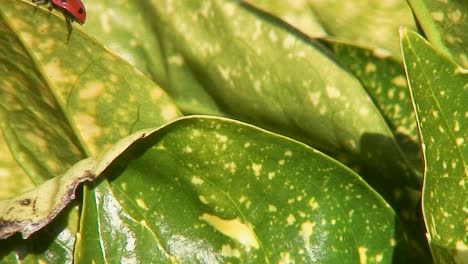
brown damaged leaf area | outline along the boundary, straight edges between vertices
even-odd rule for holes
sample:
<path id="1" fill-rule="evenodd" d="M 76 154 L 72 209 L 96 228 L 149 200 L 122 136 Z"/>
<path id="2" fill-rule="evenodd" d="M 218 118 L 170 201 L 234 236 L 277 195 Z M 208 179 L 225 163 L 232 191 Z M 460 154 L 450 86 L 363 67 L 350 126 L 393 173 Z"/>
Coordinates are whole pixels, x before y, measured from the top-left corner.
<path id="1" fill-rule="evenodd" d="M 45 182 L 33 189 L 17 196 L 6 200 L 0 200 L 0 239 L 5 239 L 11 236 L 17 232 L 21 232 L 24 239 L 26 239 L 34 233 L 48 224 L 75 198 L 75 191 L 79 184 L 86 181 L 91 181 L 100 176 L 105 169 L 118 157 L 133 144 L 151 135 L 159 129 L 147 129 L 136 132 L 119 141 L 109 149 L 96 158 L 88 158 L 81 161 L 76 164 L 61 176 L 53 178 Z"/>
<path id="2" fill-rule="evenodd" d="M 75 198 L 75 191 L 79 184 L 85 181 L 91 181 L 95 179 L 97 175 L 92 172 L 94 168 L 94 161 L 87 159 L 79 163 L 62 176 L 50 179 L 32 190 L 26 192 L 10 199 L 0 201 L 0 239 L 5 239 L 11 236 L 17 232 L 21 232 L 24 239 L 28 238 L 32 234 L 48 224 Z"/>

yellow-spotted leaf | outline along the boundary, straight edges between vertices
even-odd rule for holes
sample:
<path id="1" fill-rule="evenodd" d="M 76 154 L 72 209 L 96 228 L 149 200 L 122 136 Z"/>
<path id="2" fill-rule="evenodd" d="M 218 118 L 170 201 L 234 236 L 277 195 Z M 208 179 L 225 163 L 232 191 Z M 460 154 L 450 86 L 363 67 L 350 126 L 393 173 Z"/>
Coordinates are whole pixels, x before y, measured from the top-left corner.
<path id="1" fill-rule="evenodd" d="M 434 46 L 444 52 L 455 60 L 464 67 L 468 68 L 468 3 L 464 0 L 438 1 L 426 0 L 408 0 L 421 28 L 428 39 Z"/>
<path id="2" fill-rule="evenodd" d="M 388 125 L 357 78 L 341 67 L 325 48 L 282 21 L 242 2 L 232 1 L 176 2 L 152 1 L 155 19 L 160 27 L 158 31 L 159 37 L 164 46 L 169 48 L 171 54 L 177 53 L 177 63 L 168 63 L 170 93 L 180 102 L 192 88 L 192 84 L 202 85 L 219 107 L 228 115 L 294 138 L 331 153 L 346 152 L 347 156 L 376 166 L 380 172 L 373 177 L 388 179 L 402 185 L 419 188 L 419 179 L 415 176 L 413 167 L 405 159 Z"/>
<path id="3" fill-rule="evenodd" d="M 358 176 L 342 165 L 310 147 L 284 137 L 232 120 L 204 117 L 188 117 L 165 126 L 132 145 L 104 172 L 105 180 L 94 187 L 94 191 L 87 196 L 84 204 L 79 238 L 75 250 L 75 261 L 81 263 L 119 263 L 123 262 L 152 263 L 296 263 L 371 262 L 388 263 L 405 260 L 410 249 L 400 228 L 398 218 L 388 204 Z"/>
<path id="4" fill-rule="evenodd" d="M 416 169 L 418 177 L 422 177 L 422 171 L 423 165 L 420 150 L 415 115 L 412 107 L 403 65 L 392 57 L 386 56 L 382 57 L 378 51 L 330 39 L 324 41 L 333 51 L 335 55 L 339 58 L 340 62 L 347 66 L 354 75 L 357 76 L 385 118 L 391 128 L 399 145 L 403 151 L 405 159 Z M 422 217 L 419 211 L 420 192 L 396 185 L 392 189 L 391 182 L 385 184 L 381 184 L 382 188 L 378 189 L 379 193 L 384 196 L 386 200 L 390 202 L 401 218 L 409 225 L 414 227 L 409 229 L 416 235 L 411 239 L 419 240 L 420 245 L 425 245 L 425 236 L 422 229 L 419 227 L 422 221 Z M 370 177 L 366 177 L 365 172 L 361 170 L 361 175 L 370 182 L 373 180 L 381 180 Z M 379 184 L 373 184 L 375 187 Z"/>
<path id="5" fill-rule="evenodd" d="M 468 137 L 468 118 L 466 108 L 468 101 L 468 71 L 455 63 L 440 50 L 436 49 L 415 33 L 402 28 L 401 33 L 401 45 L 413 103 L 417 118 L 425 165 L 422 205 L 428 236 L 429 244 L 436 263 L 466 263 L 468 259 L 468 242 L 467 223 L 468 193 L 466 189 L 466 183 L 468 179 L 468 171 L 466 161 L 468 154 L 468 149 L 466 144 Z"/>
<path id="6" fill-rule="evenodd" d="M 378 0 L 355 1 L 325 0 L 314 0 L 309 2 L 316 14 L 321 20 L 324 27 L 330 35 L 338 38 L 347 42 L 351 42 L 377 50 L 380 54 L 389 55 L 396 59 L 400 59 L 400 55 L 398 29 L 401 25 L 413 29 L 417 28 L 410 8 L 405 0 L 384 1 Z"/>
<path id="7" fill-rule="evenodd" d="M 287 1 L 269 0 L 249 0 L 245 2 L 247 2 L 258 8 L 275 15 L 285 21 L 297 28 L 308 35 L 312 37 L 322 37 L 327 35 L 327 33 L 314 13 L 313 9 L 310 6 L 308 0 Z"/>
<path id="8" fill-rule="evenodd" d="M 9 198 L 16 201 L 14 195 L 32 188 L 64 173 L 77 161 L 100 152 L 114 144 L 117 140 L 145 127 L 156 127 L 180 115 L 178 109 L 160 88 L 134 68 L 85 35 L 75 24 L 69 40 L 66 23 L 62 14 L 55 9 L 51 11 L 27 1 L 5 0 L 0 6 L 0 116 L 1 142 L 6 142 L 1 148 L 0 176 L 9 182 L 0 184 L 0 193 L 12 193 L 2 199 Z M 31 235 L 26 241 L 16 236 L 0 241 L 0 258 L 8 262 L 32 261 L 66 262 L 72 260 L 74 240 L 77 229 L 79 211 L 75 205 L 62 213 L 52 213 L 58 217 L 36 234 Z M 7 215 L 2 213 L 3 223 L 8 223 Z M 11 190 L 14 184 L 19 190 Z M 45 210 L 44 215 L 53 212 Z M 63 191 L 67 186 L 59 186 Z"/>
<path id="9" fill-rule="evenodd" d="M 79 184 L 85 181 L 91 181 L 102 174 L 105 169 L 130 146 L 150 134 L 151 130 L 143 130 L 127 137 L 119 141 L 106 152 L 94 158 L 87 158 L 77 163 L 65 173 L 61 176 L 50 179 L 33 189 L 18 195 L 10 199 L 0 200 L 0 239 L 8 238 L 17 232 L 20 232 L 24 238 L 27 238 L 53 220 L 75 197 L 75 191 Z"/>

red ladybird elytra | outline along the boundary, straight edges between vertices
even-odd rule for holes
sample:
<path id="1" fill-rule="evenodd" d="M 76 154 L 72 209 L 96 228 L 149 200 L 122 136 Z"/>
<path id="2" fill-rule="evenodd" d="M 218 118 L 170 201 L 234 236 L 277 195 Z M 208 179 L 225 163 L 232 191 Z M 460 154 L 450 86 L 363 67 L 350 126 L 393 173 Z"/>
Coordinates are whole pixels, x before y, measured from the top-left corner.
<path id="1" fill-rule="evenodd" d="M 72 22 L 72 21 L 76 21 L 81 24 L 85 23 L 86 17 L 86 11 L 84 5 L 81 1 L 82 0 L 32 0 L 33 2 L 34 3 L 39 5 L 43 4 L 50 3 L 51 6 L 48 8 L 50 9 L 54 7 L 62 11 L 66 17 L 67 21 Z"/>
<path id="2" fill-rule="evenodd" d="M 72 19 L 76 21 L 81 24 L 85 23 L 86 17 L 86 11 L 84 6 L 81 0 L 51 0 L 52 4 L 65 12 L 69 19 Z"/>

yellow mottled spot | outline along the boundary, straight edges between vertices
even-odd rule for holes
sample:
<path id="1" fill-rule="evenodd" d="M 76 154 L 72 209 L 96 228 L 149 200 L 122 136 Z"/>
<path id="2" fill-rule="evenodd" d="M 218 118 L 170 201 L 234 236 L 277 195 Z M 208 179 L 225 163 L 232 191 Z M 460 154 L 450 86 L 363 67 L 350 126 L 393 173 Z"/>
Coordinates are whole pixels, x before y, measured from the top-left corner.
<path id="1" fill-rule="evenodd" d="M 318 208 L 319 206 L 318 202 L 316 202 L 314 197 L 312 197 L 309 201 L 309 205 L 313 210 L 314 208 L 314 210 Z"/>
<path id="2" fill-rule="evenodd" d="M 45 65 L 44 69 L 55 82 L 60 83 L 65 83 L 71 81 L 70 76 L 66 74 L 63 70 L 64 68 L 61 64 L 59 60 L 54 60 L 50 63 Z"/>
<path id="3" fill-rule="evenodd" d="M 155 88 L 150 91 L 150 95 L 151 99 L 155 101 L 159 100 L 162 96 L 163 95 L 163 91 L 162 90 L 158 88 Z"/>
<path id="4" fill-rule="evenodd" d="M 187 146 L 184 148 L 184 152 L 186 153 L 190 153 L 194 150 L 189 146 Z"/>
<path id="5" fill-rule="evenodd" d="M 198 197 L 200 201 L 204 204 L 208 204 L 210 202 L 205 198 L 207 197 L 205 197 L 201 195 Z"/>
<path id="6" fill-rule="evenodd" d="M 196 185 L 203 184 L 204 182 L 205 181 L 201 178 L 197 176 L 193 176 L 191 180 L 192 183 Z"/>
<path id="7" fill-rule="evenodd" d="M 392 246 L 396 246 L 396 244 L 397 244 L 395 239 L 390 239 L 390 245 Z"/>
<path id="8" fill-rule="evenodd" d="M 217 133 L 216 132 L 215 136 L 218 140 L 219 142 L 226 143 L 228 141 L 228 137 L 224 135 Z"/>
<path id="9" fill-rule="evenodd" d="M 41 264 L 48 264 L 49 262 L 41 258 L 39 260 L 38 258 L 38 263 Z"/>
<path id="10" fill-rule="evenodd" d="M 144 201 L 145 200 L 140 199 L 142 198 L 137 198 L 139 199 L 136 199 L 136 202 L 139 207 L 145 210 L 149 209 L 148 208 Z"/>
<path id="11" fill-rule="evenodd" d="M 225 68 L 221 66 L 218 66 L 218 69 L 221 75 L 224 80 L 229 81 L 230 79 L 230 77 L 231 73 L 229 68 Z"/>
<path id="12" fill-rule="evenodd" d="M 458 121 L 456 120 L 455 119 L 453 126 L 453 131 L 457 132 L 460 131 L 460 126 Z"/>
<path id="13" fill-rule="evenodd" d="M 360 263 L 362 264 L 366 264 L 367 262 L 367 257 L 366 253 L 368 249 L 364 247 L 358 247 L 358 250 L 360 259 Z"/>
<path id="14" fill-rule="evenodd" d="M 251 166 L 251 167 L 254 173 L 254 175 L 258 177 L 259 176 L 260 176 L 262 168 L 262 164 L 258 164 L 254 163 Z"/>
<path id="15" fill-rule="evenodd" d="M 275 174 L 275 172 L 269 172 L 268 175 L 268 179 L 271 180 L 274 178 Z"/>
<path id="16" fill-rule="evenodd" d="M 287 37 L 283 40 L 283 44 L 282 42 L 284 48 L 289 49 L 293 47 L 295 42 L 294 36 L 293 38 L 291 35 L 287 35 Z"/>
<path id="17" fill-rule="evenodd" d="M 162 114 L 162 118 L 167 121 L 169 121 L 175 119 L 178 115 L 178 113 L 177 108 L 172 105 L 167 105 L 163 107 L 161 112 Z"/>
<path id="18" fill-rule="evenodd" d="M 239 198 L 239 202 L 242 203 L 246 201 L 247 199 L 247 197 L 246 196 L 242 196 Z"/>
<path id="19" fill-rule="evenodd" d="M 262 92 L 261 87 L 261 82 L 257 80 L 255 81 L 254 82 L 254 89 L 257 93 L 261 93 Z"/>
<path id="20" fill-rule="evenodd" d="M 441 22 L 444 18 L 444 13 L 440 11 L 436 11 L 438 12 L 432 12 L 431 15 L 433 19 L 439 22 Z"/>
<path id="21" fill-rule="evenodd" d="M 456 138 L 455 141 L 457 146 L 461 146 L 463 144 L 464 140 L 463 138 Z"/>
<path id="22" fill-rule="evenodd" d="M 286 220 L 287 220 L 288 225 L 290 225 L 294 224 L 294 223 L 296 220 L 294 216 L 295 215 L 289 214 Z"/>
<path id="23" fill-rule="evenodd" d="M 376 71 L 376 65 L 372 63 L 368 63 L 365 67 L 365 73 L 369 73 L 368 74 Z"/>
<path id="24" fill-rule="evenodd" d="M 177 55 L 173 55 L 168 58 L 168 62 L 175 65 L 180 66 L 184 64 L 184 58 L 179 54 L 175 54 Z"/>
<path id="25" fill-rule="evenodd" d="M 282 159 L 278 161 L 279 166 L 280 165 L 284 165 L 285 164 L 285 160 Z"/>
<path id="26" fill-rule="evenodd" d="M 293 152 L 289 150 L 285 152 L 284 155 L 290 157 L 291 157 L 293 153 L 291 153 Z"/>
<path id="27" fill-rule="evenodd" d="M 96 153 L 97 151 L 97 147 L 94 141 L 95 140 L 102 134 L 101 128 L 96 123 L 95 117 L 89 115 L 84 113 L 79 113 L 75 115 L 75 121 L 77 125 L 79 130 L 82 134 L 83 138 L 85 138 L 92 153 Z"/>
<path id="28" fill-rule="evenodd" d="M 227 245 L 222 245 L 221 254 L 222 255 L 225 257 L 231 257 L 240 258 L 240 254 L 241 255 L 239 250 L 235 248 L 232 248 L 229 244 Z"/>
<path id="29" fill-rule="evenodd" d="M 280 255 L 280 261 L 279 259 L 278 264 L 291 264 L 296 262 L 291 258 L 291 257 L 289 252 L 281 252 Z"/>
<path id="30" fill-rule="evenodd" d="M 220 218 L 214 215 L 206 214 L 206 213 L 201 216 L 201 219 L 205 221 L 216 229 L 216 230 L 229 237 L 236 240 L 248 248 L 253 247 L 257 249 L 259 248 L 259 244 L 252 229 L 250 225 L 242 223 L 238 218 L 228 220 Z"/>
<path id="31" fill-rule="evenodd" d="M 105 86 L 103 83 L 99 82 L 88 82 L 85 87 L 79 91 L 79 98 L 82 100 L 95 100 L 105 87 Z"/>
<path id="32" fill-rule="evenodd" d="M 391 54 L 391 52 L 385 49 L 381 48 L 377 48 L 373 50 L 373 54 L 375 57 L 383 59 L 389 57 Z"/>
<path id="33" fill-rule="evenodd" d="M 394 89 L 391 89 L 387 90 L 387 96 L 389 99 L 393 99 L 395 95 L 395 91 Z"/>
<path id="34" fill-rule="evenodd" d="M 401 75 L 400 75 L 398 76 L 397 76 L 391 80 L 392 84 L 393 84 L 400 87 L 405 87 L 407 86 L 407 82 L 405 77 Z"/>
<path id="35" fill-rule="evenodd" d="M 383 255 L 381 254 L 377 254 L 375 257 L 375 261 L 378 263 L 382 261 L 383 259 Z"/>
<path id="36" fill-rule="evenodd" d="M 460 240 L 455 243 L 455 252 L 454 256 L 455 260 L 455 263 L 464 263 L 468 258 L 468 245 L 463 242 L 463 241 Z"/>
<path id="37" fill-rule="evenodd" d="M 277 211 L 277 207 L 273 205 L 269 204 L 271 205 L 268 205 L 268 210 L 271 212 L 276 212 Z"/>
<path id="38" fill-rule="evenodd" d="M 340 90 L 336 87 L 332 85 L 327 85 L 326 88 L 327 96 L 332 99 L 338 98 L 341 94 Z"/>
<path id="39" fill-rule="evenodd" d="M 452 169 L 455 169 L 457 166 L 457 161 L 452 161 L 451 164 Z"/>
<path id="40" fill-rule="evenodd" d="M 366 107 L 361 107 L 359 110 L 359 114 L 364 117 L 368 116 L 369 112 L 369 109 Z"/>
<path id="41" fill-rule="evenodd" d="M 226 2 L 228 3 L 225 3 L 223 7 L 224 11 L 226 14 L 226 15 L 231 17 L 232 16 L 235 14 L 235 7 L 233 3 L 232 3 Z"/>
<path id="42" fill-rule="evenodd" d="M 319 98 L 320 100 L 321 92 L 319 91 L 315 91 L 317 92 L 310 92 L 309 95 L 309 99 L 314 107 L 317 107 L 319 103 Z"/>
<path id="43" fill-rule="evenodd" d="M 270 38 L 273 43 L 277 41 L 278 39 L 278 38 L 276 34 L 273 30 L 270 30 L 268 35 L 269 35 Z"/>
<path id="44" fill-rule="evenodd" d="M 252 36 L 253 41 L 254 40 L 258 39 L 262 33 L 262 27 L 261 27 L 262 25 L 260 21 L 255 21 L 255 30 Z"/>
<path id="45" fill-rule="evenodd" d="M 234 162 L 232 162 L 224 164 L 224 168 L 229 170 L 231 173 L 235 173 L 237 166 Z"/>
<path id="46" fill-rule="evenodd" d="M 448 16 L 451 21 L 451 22 L 456 23 L 458 23 L 461 18 L 463 17 L 463 13 L 459 10 L 454 10 L 454 11 L 449 13 Z"/>
<path id="47" fill-rule="evenodd" d="M 305 247 L 308 248 L 310 247 L 310 236 L 312 235 L 314 226 L 315 226 L 315 222 L 305 221 L 307 222 L 302 223 L 301 226 L 300 232 L 299 232 L 303 239 L 305 243 Z"/>

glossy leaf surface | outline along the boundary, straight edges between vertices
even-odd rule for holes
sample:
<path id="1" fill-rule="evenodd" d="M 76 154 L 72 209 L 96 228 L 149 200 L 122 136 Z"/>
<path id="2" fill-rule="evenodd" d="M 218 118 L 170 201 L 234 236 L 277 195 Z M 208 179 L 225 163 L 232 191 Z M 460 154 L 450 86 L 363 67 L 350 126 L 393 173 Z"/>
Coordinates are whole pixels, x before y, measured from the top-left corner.
<path id="1" fill-rule="evenodd" d="M 455 60 L 462 66 L 468 68 L 468 4 L 463 0 L 442 1 L 420 0 L 408 0 L 415 15 L 418 19 L 420 25 L 428 39 L 434 46 L 444 52 Z"/>
<path id="2" fill-rule="evenodd" d="M 167 125 L 137 143 L 109 168 L 105 174 L 107 180 L 97 185 L 84 206 L 80 238 L 76 250 L 76 262 L 98 262 L 115 263 L 123 261 L 147 262 L 157 259 L 159 263 L 174 261 L 184 263 L 264 262 L 271 263 L 293 261 L 305 263 L 314 261 L 329 262 L 343 261 L 351 263 L 361 260 L 391 262 L 393 257 L 398 258 L 398 248 L 406 248 L 395 214 L 384 201 L 354 173 L 335 161 L 304 145 L 286 138 L 234 121 L 215 118 L 190 117 Z"/>
<path id="3" fill-rule="evenodd" d="M 382 55 L 391 56 L 395 59 L 401 60 L 399 44 L 398 27 L 405 26 L 412 29 L 417 28 L 410 9 L 406 1 L 402 0 L 387 1 L 373 0 L 358 1 L 320 0 L 308 1 L 318 17 L 319 17 L 330 36 L 333 36 L 343 41 L 353 43 L 373 49 L 376 49 Z"/>
<path id="4" fill-rule="evenodd" d="M 412 98 L 418 121 L 425 164 L 422 204 L 428 235 L 429 244 L 436 262 L 440 263 L 465 262 L 468 258 L 468 246 L 467 222 L 468 193 L 466 189 L 466 183 L 468 179 L 468 171 L 466 161 L 468 153 L 466 142 L 468 137 L 466 104 L 468 104 L 468 71 L 455 63 L 444 54 L 434 48 L 420 36 L 413 32 L 403 29 L 401 33 L 402 37 L 402 50 L 411 90 Z"/>
<path id="5" fill-rule="evenodd" d="M 41 7 L 37 7 L 28 1 L 4 1 L 0 7 L 0 27 L 2 44 L 0 48 L 0 118 L 2 145 L 0 175 L 10 182 L 0 185 L 1 192 L 11 193 L 1 198 L 9 198 L 18 193 L 64 173 L 76 162 L 88 156 L 100 152 L 120 138 L 144 127 L 157 126 L 178 116 L 179 112 L 162 90 L 136 70 L 87 37 L 76 27 L 67 43 L 67 29 L 62 15 L 55 10 L 49 11 Z M 12 263 L 33 261 L 70 262 L 73 258 L 73 249 L 79 214 L 74 203 L 73 207 L 58 215 L 57 219 L 26 241 L 21 240 L 18 236 L 0 241 L 0 259 Z M 9 184 L 17 186 L 18 190 L 12 190 Z M 148 112 L 143 116 L 139 116 L 140 111 Z"/>

